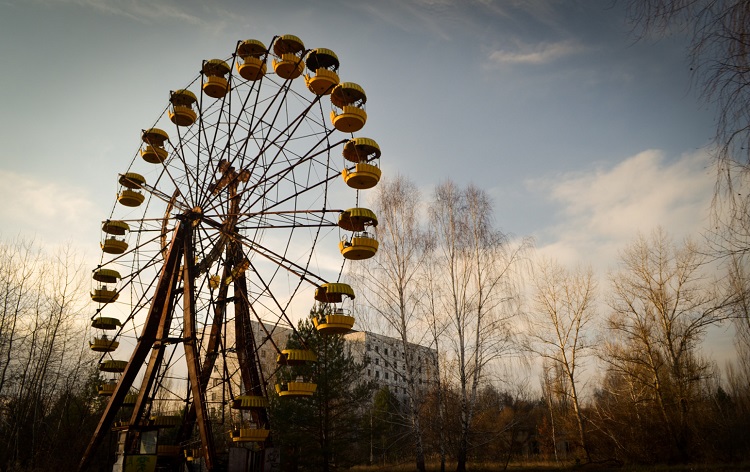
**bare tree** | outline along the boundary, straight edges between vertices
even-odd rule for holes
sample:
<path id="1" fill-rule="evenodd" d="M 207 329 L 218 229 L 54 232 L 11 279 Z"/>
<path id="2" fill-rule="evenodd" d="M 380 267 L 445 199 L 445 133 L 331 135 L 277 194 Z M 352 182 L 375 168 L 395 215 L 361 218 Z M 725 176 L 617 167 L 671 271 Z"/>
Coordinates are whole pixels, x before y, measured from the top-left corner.
<path id="1" fill-rule="evenodd" d="M 689 55 L 693 77 L 705 101 L 714 105 L 717 112 L 715 136 L 717 183 L 714 201 L 714 213 L 717 219 L 718 248 L 723 253 L 747 252 L 750 248 L 750 172 L 750 5 L 744 0 L 628 0 L 629 15 L 641 36 L 665 35 L 675 30 L 685 31 L 690 37 Z"/>
<path id="2" fill-rule="evenodd" d="M 460 406 L 460 435 L 457 454 L 457 471 L 463 472 L 466 468 L 472 419 L 475 411 L 478 389 L 484 378 L 484 368 L 491 362 L 515 347 L 513 317 L 518 313 L 515 304 L 518 293 L 516 271 L 529 244 L 528 240 L 513 245 L 506 236 L 492 227 L 492 206 L 486 193 L 471 185 L 463 191 L 450 181 L 436 188 L 430 211 L 437 262 L 442 267 L 440 285 L 445 288 L 440 308 L 450 319 L 450 346 L 455 357 Z"/>
<path id="3" fill-rule="evenodd" d="M 93 360 L 87 348 L 83 348 L 88 331 L 86 325 L 88 318 L 83 311 L 88 304 L 83 287 L 84 282 L 81 261 L 67 247 L 57 248 L 52 255 L 42 252 L 33 242 L 21 240 L 6 244 L 0 244 L 0 296 L 2 303 L 0 340 L 0 395 L 3 409 L 0 435 L 6 439 L 0 448 L 0 467 L 12 462 L 33 468 L 52 464 L 49 449 L 64 439 L 51 436 L 61 421 L 49 416 L 49 410 L 53 404 L 64 410 L 65 398 L 82 391 Z"/>
<path id="4" fill-rule="evenodd" d="M 701 272 L 705 258 L 694 243 L 689 240 L 677 247 L 663 229 L 656 229 L 648 239 L 641 236 L 623 251 L 621 257 L 622 269 L 611 276 L 613 294 L 609 302 L 613 312 L 608 321 L 610 333 L 607 337 L 603 359 L 615 370 L 635 380 L 650 391 L 665 432 L 671 439 L 674 456 L 684 461 L 690 456 L 691 408 L 699 397 L 701 380 L 712 373 L 710 363 L 699 356 L 697 349 L 709 326 L 725 319 L 728 299 L 720 294 L 711 281 L 704 279 Z"/>
<path id="5" fill-rule="evenodd" d="M 402 349 L 408 400 L 408 420 L 412 428 L 417 470 L 425 471 L 425 457 L 419 413 L 423 397 L 423 387 L 418 384 L 420 366 L 413 354 L 413 344 L 422 344 L 427 340 L 421 317 L 420 308 L 424 292 L 419 283 L 419 278 L 429 250 L 429 241 L 420 221 L 420 211 L 421 197 L 414 183 L 400 176 L 390 181 L 382 181 L 377 188 L 374 209 L 378 219 L 377 231 L 379 243 L 379 249 L 375 257 L 360 265 L 361 269 L 359 275 L 362 287 L 367 289 L 363 297 L 376 319 L 384 322 L 388 331 L 394 333 L 400 341 Z M 385 361 L 392 362 L 392 358 Z"/>
<path id="6" fill-rule="evenodd" d="M 588 462 L 590 458 L 584 418 L 580 403 L 579 384 L 579 376 L 581 363 L 584 357 L 590 353 L 591 346 L 586 338 L 587 330 L 595 317 L 594 306 L 596 285 L 592 270 L 579 268 L 571 272 L 558 264 L 549 260 L 542 260 L 537 266 L 533 280 L 534 288 L 534 311 L 530 321 L 526 346 L 532 352 L 542 357 L 545 362 L 555 365 L 566 379 L 565 386 L 560 393 L 570 399 L 577 426 L 578 439 Z"/>

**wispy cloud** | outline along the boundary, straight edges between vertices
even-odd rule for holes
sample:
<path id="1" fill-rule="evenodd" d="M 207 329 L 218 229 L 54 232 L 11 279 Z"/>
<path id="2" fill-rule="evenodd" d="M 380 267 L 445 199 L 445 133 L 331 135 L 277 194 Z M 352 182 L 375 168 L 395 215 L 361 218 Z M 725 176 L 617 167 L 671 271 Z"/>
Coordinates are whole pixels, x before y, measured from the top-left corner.
<path id="1" fill-rule="evenodd" d="M 550 43 L 540 43 L 532 45 L 521 43 L 517 44 L 513 49 L 498 49 L 490 52 L 488 57 L 491 63 L 497 66 L 509 64 L 530 64 L 534 65 L 550 63 L 564 57 L 579 53 L 584 50 L 584 46 L 572 40 L 568 40 Z"/>
<path id="2" fill-rule="evenodd" d="M 13 237 L 17 235 L 36 237 L 48 244 L 57 244 L 68 241 L 78 242 L 91 241 L 90 248 L 95 248 L 97 244 L 99 218 L 97 206 L 91 201 L 87 192 L 80 188 L 67 186 L 51 181 L 43 181 L 30 176 L 4 170 L 0 170 L 0 201 L 5 202 L 0 208 L 0 218 L 3 222 L 2 237 Z"/>
<path id="3" fill-rule="evenodd" d="M 184 3 L 156 2 L 141 0 L 35 0 L 39 3 L 51 6 L 70 5 L 94 9 L 109 14 L 121 16 L 145 23 L 150 23 L 168 20 L 174 20 L 182 22 L 188 25 L 201 25 L 205 23 L 200 17 L 189 12 Z"/>
<path id="4" fill-rule="evenodd" d="M 589 263 L 598 269 L 605 270 L 616 262 L 618 252 L 633 239 L 638 232 L 647 233 L 657 226 L 662 226 L 677 239 L 690 235 L 698 236 L 708 222 L 714 177 L 705 167 L 710 160 L 704 152 L 685 155 L 675 161 L 667 161 L 661 151 L 649 150 L 630 157 L 614 167 L 587 172 L 573 173 L 527 182 L 528 187 L 537 192 L 545 192 L 550 200 L 559 206 L 558 217 L 559 222 L 541 231 L 538 237 L 541 253 L 567 263 Z"/>

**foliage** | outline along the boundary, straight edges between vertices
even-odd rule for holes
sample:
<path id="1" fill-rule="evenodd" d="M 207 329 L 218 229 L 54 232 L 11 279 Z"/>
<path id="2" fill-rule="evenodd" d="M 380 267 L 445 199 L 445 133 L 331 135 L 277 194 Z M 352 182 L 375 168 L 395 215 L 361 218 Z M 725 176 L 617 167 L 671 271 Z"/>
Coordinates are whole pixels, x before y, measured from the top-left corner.
<path id="1" fill-rule="evenodd" d="M 316 353 L 318 360 L 315 364 L 292 367 L 282 375 L 289 379 L 297 377 L 312 378 L 317 385 L 316 393 L 310 397 L 292 398 L 272 397 L 271 412 L 272 433 L 276 446 L 281 448 L 282 468 L 286 470 L 316 470 L 327 471 L 352 464 L 367 457 L 363 446 L 368 440 L 362 427 L 372 393 L 372 386 L 367 382 L 362 382 L 364 365 L 356 363 L 348 350 L 342 335 L 321 335 L 309 319 L 304 319 L 298 325 L 299 338 L 290 338 L 287 348 L 308 349 Z M 319 315 L 315 311 L 312 316 Z"/>

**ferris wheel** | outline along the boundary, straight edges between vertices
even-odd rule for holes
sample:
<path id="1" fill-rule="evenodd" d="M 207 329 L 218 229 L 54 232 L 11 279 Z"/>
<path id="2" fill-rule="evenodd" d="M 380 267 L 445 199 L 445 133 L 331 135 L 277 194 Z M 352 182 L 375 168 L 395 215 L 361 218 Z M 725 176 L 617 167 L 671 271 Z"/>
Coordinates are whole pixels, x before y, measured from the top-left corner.
<path id="1" fill-rule="evenodd" d="M 313 323 L 322 334 L 347 333 L 355 324 L 349 307 L 356 290 L 340 280 L 345 261 L 370 258 L 377 252 L 376 214 L 359 206 L 359 191 L 374 187 L 380 179 L 378 143 L 369 138 L 353 136 L 366 125 L 366 93 L 359 84 L 339 80 L 339 58 L 328 48 L 307 49 L 300 37 L 285 35 L 272 38 L 269 47 L 257 40 L 240 41 L 230 57 L 203 61 L 200 74 L 184 87 L 169 92 L 168 103 L 156 122 L 140 132 L 138 152 L 117 178 L 118 192 L 111 214 L 102 222 L 101 263 L 93 272 L 91 299 L 99 305 L 91 321 L 96 334 L 89 347 L 101 355 L 99 367 L 107 379 L 98 387 L 107 404 L 79 468 L 84 469 L 109 430 L 117 432 L 117 467 L 125 471 L 130 460 L 169 466 L 196 459 L 212 471 L 224 450 L 233 447 L 258 452 L 270 445 L 267 385 L 291 366 L 316 360 L 313 352 L 275 343 L 274 331 L 284 328 L 299 336 L 292 321 L 318 304 Z M 276 381 L 275 390 L 280 397 L 314 395 L 314 378 Z M 219 383 L 226 394 L 221 399 L 231 413 L 218 417 L 205 392 Z M 261 369 L 259 351 L 264 343 L 276 351 L 277 368 L 271 372 Z M 327 255 L 338 246 L 339 257 L 335 260 Z M 293 344 L 305 346 L 303 338 Z"/>

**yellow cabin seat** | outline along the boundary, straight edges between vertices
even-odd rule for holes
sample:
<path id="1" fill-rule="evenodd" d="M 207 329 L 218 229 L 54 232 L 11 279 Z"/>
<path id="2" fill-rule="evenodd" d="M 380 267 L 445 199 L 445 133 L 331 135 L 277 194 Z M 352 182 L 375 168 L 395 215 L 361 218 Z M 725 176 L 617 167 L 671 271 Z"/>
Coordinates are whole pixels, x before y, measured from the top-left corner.
<path id="1" fill-rule="evenodd" d="M 103 396 L 111 396 L 114 392 L 116 388 L 116 384 L 114 383 L 107 383 L 103 384 L 100 384 L 98 388 L 98 395 Z"/>
<path id="2" fill-rule="evenodd" d="M 277 38 L 273 44 L 273 52 L 276 57 L 272 62 L 275 73 L 280 77 L 286 79 L 294 79 L 298 77 L 303 73 L 305 66 L 302 55 L 305 49 L 304 44 L 301 39 L 293 35 L 284 35 Z"/>
<path id="3" fill-rule="evenodd" d="M 164 146 L 165 141 L 168 140 L 168 134 L 163 130 L 156 128 L 151 128 L 143 131 L 142 138 L 143 142 L 146 144 L 145 148 L 141 149 L 140 154 L 145 161 L 151 163 L 160 163 L 164 161 L 168 155 L 168 153 Z"/>
<path id="4" fill-rule="evenodd" d="M 345 182 L 349 187 L 360 190 L 369 189 L 375 187 L 379 181 L 382 173 L 380 169 L 374 165 L 362 162 L 363 163 L 357 163 L 352 170 L 345 168 L 342 171 L 342 175 Z"/>
<path id="5" fill-rule="evenodd" d="M 355 320 L 354 317 L 343 314 L 330 314 L 325 316 L 324 320 L 318 320 L 317 318 L 313 318 L 313 322 L 317 330 L 323 334 L 344 334 L 349 332 L 353 328 Z"/>
<path id="6" fill-rule="evenodd" d="M 330 117 L 333 125 L 336 129 L 343 132 L 352 133 L 356 132 L 362 129 L 366 123 L 367 117 L 365 110 L 359 108 L 351 105 L 347 105 L 342 108 L 342 112 L 331 111 Z"/>
<path id="7" fill-rule="evenodd" d="M 265 397 L 252 395 L 242 395 L 235 397 L 231 404 L 231 409 L 244 410 L 249 410 L 261 408 L 266 408 L 269 406 L 268 401 Z"/>
<path id="8" fill-rule="evenodd" d="M 139 151 L 143 160 L 149 163 L 156 164 L 164 162 L 168 156 L 168 152 L 166 149 L 152 146 L 153 145 L 148 145 Z"/>
<path id="9" fill-rule="evenodd" d="M 237 70 L 241 77 L 250 81 L 255 81 L 260 79 L 265 75 L 267 68 L 265 60 L 265 56 L 268 51 L 264 44 L 258 40 L 250 39 L 239 43 L 237 49 L 237 54 L 242 60 L 242 62 L 238 61 L 236 65 Z"/>
<path id="10" fill-rule="evenodd" d="M 358 84 L 350 82 L 344 82 L 336 86 L 331 93 L 331 104 L 341 112 L 334 110 L 331 113 L 331 120 L 335 128 L 344 132 L 355 132 L 360 130 L 366 122 L 367 116 L 364 107 L 367 99 L 365 91 Z"/>
<path id="11" fill-rule="evenodd" d="M 104 286 L 99 288 L 92 291 L 90 295 L 93 301 L 99 303 L 111 303 L 117 300 L 119 296 L 116 290 L 111 290 Z"/>
<path id="12" fill-rule="evenodd" d="M 103 243 L 99 243 L 103 252 L 110 254 L 121 254 L 125 252 L 128 247 L 128 243 L 123 240 L 118 239 L 114 237 L 110 237 L 105 239 Z"/>
<path id="13" fill-rule="evenodd" d="M 273 58 L 272 64 L 275 72 L 279 77 L 286 79 L 292 80 L 302 75 L 305 65 L 302 58 L 292 53 L 286 53 L 281 55 L 280 59 Z"/>
<path id="14" fill-rule="evenodd" d="M 236 67 L 240 76 L 249 81 L 256 81 L 262 78 L 266 74 L 267 66 L 265 62 L 261 59 L 256 57 L 245 57 L 242 63 L 237 62 Z"/>
<path id="15" fill-rule="evenodd" d="M 227 63 L 219 59 L 213 59 L 205 62 L 202 71 L 206 78 L 202 86 L 203 92 L 210 97 L 218 99 L 224 97 L 228 92 L 230 88 L 228 80 L 225 76 L 229 73 L 231 69 Z"/>
<path id="16" fill-rule="evenodd" d="M 101 338 L 94 338 L 94 340 L 89 342 L 90 349 L 96 352 L 112 352 L 116 350 L 119 346 L 119 342 L 115 340 L 103 337 Z"/>
<path id="17" fill-rule="evenodd" d="M 340 79 L 336 72 L 321 68 L 318 68 L 314 74 L 305 74 L 305 82 L 308 89 L 316 95 L 325 95 L 330 94 L 334 87 L 338 84 Z"/>
<path id="18" fill-rule="evenodd" d="M 145 183 L 145 178 L 139 174 L 130 172 L 120 176 L 119 182 L 123 188 L 118 195 L 118 201 L 125 206 L 136 207 L 143 203 L 145 199 L 144 195 L 136 189 L 140 189 Z"/>
<path id="19" fill-rule="evenodd" d="M 317 362 L 317 356 L 313 351 L 300 349 L 283 349 L 277 357 L 277 363 L 281 365 L 302 365 L 308 362 Z"/>
<path id="20" fill-rule="evenodd" d="M 305 75 L 305 80 L 307 88 L 316 95 L 326 95 L 331 93 L 335 86 L 339 84 L 340 80 L 337 72 L 339 65 L 339 61 L 337 56 L 332 50 L 324 48 L 318 48 L 310 51 L 305 60 L 306 66 L 311 73 Z"/>
<path id="21" fill-rule="evenodd" d="M 366 208 L 351 208 L 340 213 L 339 217 L 338 226 L 343 229 L 348 231 L 357 232 L 365 231 L 366 226 L 377 226 L 378 223 L 376 215 L 370 210 Z"/>
<path id="22" fill-rule="evenodd" d="M 118 195 L 118 200 L 122 205 L 130 207 L 137 207 L 141 205 L 145 199 L 144 195 L 140 192 L 128 189 L 122 189 Z"/>
<path id="23" fill-rule="evenodd" d="M 346 259 L 353 260 L 361 260 L 373 257 L 376 253 L 379 245 L 377 240 L 368 233 L 363 232 L 354 235 L 350 240 L 346 239 L 339 242 L 339 248 L 341 253 Z"/>
<path id="24" fill-rule="evenodd" d="M 197 115 L 194 109 L 192 108 L 193 104 L 197 102 L 197 96 L 188 90 L 181 89 L 171 93 L 170 100 L 172 107 L 169 113 L 169 118 L 175 125 L 184 127 L 192 125 L 197 120 Z"/>
<path id="25" fill-rule="evenodd" d="M 300 397 L 313 395 L 317 388 L 317 384 L 308 382 L 288 382 L 286 385 L 276 384 L 275 388 L 279 396 Z"/>

